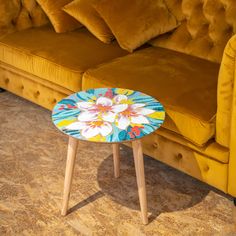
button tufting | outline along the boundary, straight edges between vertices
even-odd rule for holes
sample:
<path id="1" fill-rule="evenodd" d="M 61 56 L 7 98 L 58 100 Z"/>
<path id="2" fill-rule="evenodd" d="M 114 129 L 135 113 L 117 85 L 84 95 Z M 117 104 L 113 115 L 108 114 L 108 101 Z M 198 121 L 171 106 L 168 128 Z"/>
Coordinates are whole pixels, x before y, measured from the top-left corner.
<path id="1" fill-rule="evenodd" d="M 204 2 L 199 2 L 197 5 L 198 8 L 203 8 L 204 4 Z"/>
<path id="2" fill-rule="evenodd" d="M 15 24 L 15 19 L 13 19 L 12 18 L 11 23 L 14 27 L 16 23 Z"/>
<path id="3" fill-rule="evenodd" d="M 222 11 L 226 11 L 227 10 L 227 6 L 223 5 L 220 7 L 221 12 Z"/>
<path id="4" fill-rule="evenodd" d="M 6 78 L 5 81 L 6 84 L 8 84 L 10 80 L 8 79 L 10 78 Z"/>
<path id="5" fill-rule="evenodd" d="M 215 45 L 213 41 L 209 41 L 209 48 L 213 48 Z"/>
<path id="6" fill-rule="evenodd" d="M 225 32 L 228 33 L 233 33 L 233 27 L 234 26 L 230 25 L 226 28 Z"/>
<path id="7" fill-rule="evenodd" d="M 177 160 L 181 160 L 183 157 L 184 156 L 180 153 L 178 153 L 178 155 L 176 157 Z"/>
<path id="8" fill-rule="evenodd" d="M 209 171 L 210 167 L 209 166 L 205 166 L 203 169 L 205 172 Z"/>
<path id="9" fill-rule="evenodd" d="M 21 87 L 22 91 L 24 88 L 23 84 Z"/>
<path id="10" fill-rule="evenodd" d="M 54 98 L 52 102 L 52 103 L 56 103 L 58 101 Z"/>
<path id="11" fill-rule="evenodd" d="M 154 142 L 153 145 L 153 147 L 157 149 L 159 147 L 158 143 Z"/>
<path id="12" fill-rule="evenodd" d="M 225 45 L 232 35 L 236 33 L 236 18 L 234 17 L 235 13 L 234 9 L 236 0 L 169 0 L 166 2 L 171 2 L 171 8 L 178 7 L 178 15 L 184 14 L 180 27 L 176 30 L 174 30 L 170 37 L 165 39 L 161 38 L 154 41 L 154 46 L 161 46 L 165 45 L 165 48 L 170 48 L 190 55 L 208 59 L 209 60 L 215 62 L 221 62 Z M 214 44 L 209 45 L 208 42 L 210 36 L 214 40 Z M 232 24 L 232 28 L 228 27 Z M 182 45 L 178 43 L 182 41 Z"/>
<path id="13" fill-rule="evenodd" d="M 38 90 L 35 94 L 35 97 L 37 97 L 41 94 L 40 93 Z"/>

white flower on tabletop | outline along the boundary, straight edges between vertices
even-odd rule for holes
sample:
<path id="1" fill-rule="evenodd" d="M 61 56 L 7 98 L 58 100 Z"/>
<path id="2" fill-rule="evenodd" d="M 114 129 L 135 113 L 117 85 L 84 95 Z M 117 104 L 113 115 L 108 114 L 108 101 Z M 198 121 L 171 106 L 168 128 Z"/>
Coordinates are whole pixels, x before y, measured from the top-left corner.
<path id="1" fill-rule="evenodd" d="M 126 110 L 128 106 L 127 104 L 119 104 L 119 102 L 114 104 L 112 99 L 105 97 L 100 97 L 95 101 L 97 102 L 78 102 L 77 104 L 78 108 L 82 111 L 78 116 L 78 120 L 84 122 L 90 121 L 101 120 L 109 122 L 114 122 L 115 120 L 116 114 Z"/>
<path id="2" fill-rule="evenodd" d="M 71 124 L 66 127 L 67 130 L 81 130 L 81 135 L 87 139 L 92 138 L 100 134 L 101 135 L 104 137 L 105 137 L 111 133 L 112 131 L 112 126 L 109 122 L 99 121 L 94 121 L 82 122 L 78 121 Z"/>
<path id="3" fill-rule="evenodd" d="M 119 113 L 116 120 L 118 128 L 123 130 L 127 129 L 128 126 L 133 124 L 140 125 L 145 124 L 149 124 L 149 122 L 146 116 L 155 112 L 154 110 L 146 108 L 144 108 L 145 104 L 141 103 L 136 103 L 138 104 L 134 104 L 128 105 L 128 108 L 124 111 Z"/>

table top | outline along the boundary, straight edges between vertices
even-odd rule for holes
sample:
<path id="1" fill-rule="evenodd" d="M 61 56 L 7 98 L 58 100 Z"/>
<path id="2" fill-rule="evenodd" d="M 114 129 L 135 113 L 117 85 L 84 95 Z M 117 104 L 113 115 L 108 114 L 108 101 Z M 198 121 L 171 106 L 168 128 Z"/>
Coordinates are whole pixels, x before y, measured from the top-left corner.
<path id="1" fill-rule="evenodd" d="M 79 92 L 71 95 L 57 103 L 52 112 L 52 119 L 57 128 L 66 134 L 80 140 L 109 143 L 116 143 L 134 140 L 141 138 L 153 132 L 160 127 L 164 120 L 165 116 L 165 112 L 162 104 L 152 97 L 140 92 L 126 89 L 116 88 L 99 88 Z"/>

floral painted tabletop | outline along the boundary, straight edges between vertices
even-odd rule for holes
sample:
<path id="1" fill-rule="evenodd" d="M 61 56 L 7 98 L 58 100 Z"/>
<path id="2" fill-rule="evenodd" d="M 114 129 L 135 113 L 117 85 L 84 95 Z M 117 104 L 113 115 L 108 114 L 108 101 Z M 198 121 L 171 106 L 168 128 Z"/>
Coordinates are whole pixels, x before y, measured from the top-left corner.
<path id="1" fill-rule="evenodd" d="M 92 89 L 73 94 L 62 100 L 53 108 L 52 119 L 57 128 L 66 134 L 78 139 L 97 142 L 122 142 L 141 138 L 153 132 L 160 127 L 164 120 L 165 116 L 165 112 L 162 104 L 152 97 L 137 91 L 117 88 L 101 88 L 97 89 Z"/>

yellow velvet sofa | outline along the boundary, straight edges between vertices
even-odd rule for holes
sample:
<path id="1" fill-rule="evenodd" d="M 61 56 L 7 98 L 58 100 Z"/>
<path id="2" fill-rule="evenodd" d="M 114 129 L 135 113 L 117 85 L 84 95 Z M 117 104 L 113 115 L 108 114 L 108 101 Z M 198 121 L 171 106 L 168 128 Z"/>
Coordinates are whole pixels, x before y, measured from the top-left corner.
<path id="1" fill-rule="evenodd" d="M 166 0 L 169 9 L 173 11 L 180 24 L 173 32 L 164 34 L 132 53 L 125 52 L 114 40 L 111 44 L 105 44 L 99 41 L 83 27 L 72 32 L 56 34 L 39 5 L 33 0 L 28 0 L 8 7 L 5 21 L 0 23 L 0 87 L 27 99 L 50 110 L 62 98 L 72 93 L 85 89 L 101 87 L 120 87 L 140 90 L 155 97 L 164 104 L 167 114 L 166 120 L 162 128 L 155 133 L 143 140 L 144 152 L 152 157 L 201 180 L 236 198 L 236 40 L 236 7 L 235 0 Z"/>

